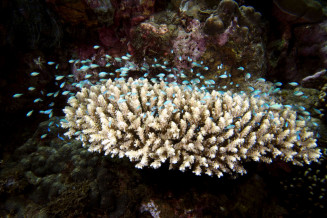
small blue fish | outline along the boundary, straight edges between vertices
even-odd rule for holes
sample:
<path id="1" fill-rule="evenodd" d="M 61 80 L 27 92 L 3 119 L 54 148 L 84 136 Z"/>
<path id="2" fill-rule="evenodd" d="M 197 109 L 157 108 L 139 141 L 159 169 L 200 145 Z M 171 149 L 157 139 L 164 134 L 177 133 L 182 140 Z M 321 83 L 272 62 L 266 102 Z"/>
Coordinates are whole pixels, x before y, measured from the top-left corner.
<path id="1" fill-rule="evenodd" d="M 321 114 L 323 113 L 319 110 L 315 108 L 313 108 L 314 112 L 320 115 Z"/>
<path id="2" fill-rule="evenodd" d="M 280 82 L 273 83 L 277 86 L 282 86 L 282 83 L 281 82 Z"/>
<path id="3" fill-rule="evenodd" d="M 30 91 L 34 91 L 35 89 L 35 87 L 29 87 L 28 90 Z"/>
<path id="4" fill-rule="evenodd" d="M 18 93 L 16 94 L 15 95 L 14 93 L 13 98 L 18 98 L 22 96 L 24 94 Z"/>
<path id="5" fill-rule="evenodd" d="M 43 136 L 42 134 L 40 138 L 42 139 L 46 138 L 47 134 L 43 134 Z"/>
<path id="6" fill-rule="evenodd" d="M 77 131 L 73 134 L 76 136 L 80 135 L 81 133 L 81 131 Z"/>
<path id="7" fill-rule="evenodd" d="M 89 68 L 91 67 L 84 65 L 80 68 L 79 69 L 80 71 L 84 71 L 82 72 L 89 70 L 87 69 L 91 69 Z"/>
<path id="8" fill-rule="evenodd" d="M 205 83 L 208 84 L 215 84 L 215 81 L 213 80 L 206 80 Z"/>
<path id="9" fill-rule="evenodd" d="M 63 88 L 65 86 L 65 82 L 64 82 L 60 84 L 60 88 Z"/>
<path id="10" fill-rule="evenodd" d="M 94 45 L 93 48 L 95 49 L 99 49 L 101 47 L 98 45 Z"/>
<path id="11" fill-rule="evenodd" d="M 52 65 L 56 63 L 54 62 L 50 61 L 46 63 L 49 65 Z"/>
<path id="12" fill-rule="evenodd" d="M 263 78 L 258 78 L 257 81 L 261 82 L 265 82 L 266 80 Z"/>
<path id="13" fill-rule="evenodd" d="M 298 86 L 298 83 L 296 82 L 291 82 L 287 84 L 290 84 L 288 85 L 294 86 Z"/>
<path id="14" fill-rule="evenodd" d="M 229 125 L 224 129 L 233 129 L 235 126 L 236 125 Z"/>
<path id="15" fill-rule="evenodd" d="M 168 100 L 164 102 L 164 105 L 166 105 L 172 102 L 170 101 L 172 100 Z"/>
<path id="16" fill-rule="evenodd" d="M 247 80 L 251 78 L 251 74 L 250 73 L 246 73 L 245 78 Z"/>
<path id="17" fill-rule="evenodd" d="M 166 77 L 170 78 L 174 78 L 176 76 L 174 74 L 170 74 Z"/>
<path id="18" fill-rule="evenodd" d="M 161 73 L 156 76 L 161 78 L 165 76 L 165 74 L 163 73 Z"/>
<path id="19" fill-rule="evenodd" d="M 86 74 L 85 77 L 85 79 L 87 79 L 93 76 L 92 74 Z"/>
<path id="20" fill-rule="evenodd" d="M 58 80 L 62 80 L 65 76 L 57 76 L 59 75 L 55 76 L 55 80 L 60 81 Z"/>
<path id="21" fill-rule="evenodd" d="M 95 64 L 91 64 L 90 67 L 91 68 L 93 69 L 99 67 L 99 65 Z"/>
<path id="22" fill-rule="evenodd" d="M 306 109 L 305 107 L 301 106 L 296 106 L 297 108 L 303 111 L 307 110 Z"/>
<path id="23" fill-rule="evenodd" d="M 280 88 L 277 88 L 273 90 L 273 93 L 277 93 L 280 92 Z"/>
<path id="24" fill-rule="evenodd" d="M 49 109 L 45 111 L 42 112 L 45 114 L 50 114 L 51 113 L 53 109 Z"/>
<path id="25" fill-rule="evenodd" d="M 293 107 L 290 105 L 284 105 L 285 108 L 287 108 L 291 109 Z"/>
<path id="26" fill-rule="evenodd" d="M 61 95 L 67 95 L 71 92 L 69 91 L 65 91 L 61 93 L 63 94 Z"/>
<path id="27" fill-rule="evenodd" d="M 123 60 L 121 58 L 117 57 L 113 58 L 118 62 L 121 62 Z"/>
<path id="28" fill-rule="evenodd" d="M 203 69 L 207 71 L 208 69 L 209 71 L 209 69 L 206 65 Z"/>
<path id="29" fill-rule="evenodd" d="M 228 77 L 225 73 L 224 75 L 220 75 L 219 78 L 227 78 Z"/>
<path id="30" fill-rule="evenodd" d="M 59 93 L 59 91 L 58 91 L 54 93 L 53 97 L 57 97 Z"/>
<path id="31" fill-rule="evenodd" d="M 55 93 L 47 93 L 48 98 L 49 97 L 53 95 Z"/>
<path id="32" fill-rule="evenodd" d="M 34 103 L 36 103 L 44 100 L 40 99 L 42 98 L 38 98 L 34 100 Z"/>
<path id="33" fill-rule="evenodd" d="M 260 90 L 256 90 L 254 91 L 250 94 L 256 95 L 260 93 L 262 91 Z"/>
<path id="34" fill-rule="evenodd" d="M 274 104 L 269 106 L 271 107 L 269 108 L 279 110 L 283 108 L 283 105 L 281 104 Z"/>
<path id="35" fill-rule="evenodd" d="M 186 78 L 187 76 L 183 73 L 181 73 L 180 76 L 182 78 Z"/>
<path id="36" fill-rule="evenodd" d="M 59 132 L 58 135 L 57 135 L 59 139 L 61 139 L 63 142 L 65 139 L 59 135 Z"/>
<path id="37" fill-rule="evenodd" d="M 58 69 L 59 68 L 59 64 L 56 64 L 55 69 Z"/>
<path id="38" fill-rule="evenodd" d="M 40 74 L 37 72 L 32 72 L 30 75 L 34 77 L 34 76 L 38 76 Z"/>
<path id="39" fill-rule="evenodd" d="M 310 112 L 306 111 L 302 111 L 301 113 L 306 116 L 310 116 L 311 115 Z"/>
<path id="40" fill-rule="evenodd" d="M 304 94 L 302 91 L 295 91 L 294 94 L 296 96 L 300 96 Z"/>
<path id="41" fill-rule="evenodd" d="M 244 71 L 244 67 L 238 67 L 240 68 L 236 68 L 239 70 Z"/>
<path id="42" fill-rule="evenodd" d="M 30 111 L 25 115 L 28 117 L 32 115 L 33 111 L 32 109 L 31 111 Z"/>
<path id="43" fill-rule="evenodd" d="M 201 67 L 201 64 L 199 64 L 196 62 L 192 62 L 192 66 L 195 67 Z"/>
<path id="44" fill-rule="evenodd" d="M 200 79 L 196 78 L 197 79 L 193 79 L 191 82 L 195 84 L 196 84 L 200 83 Z M 214 82 L 213 79 L 212 81 Z M 212 84 L 211 82 L 210 84 Z M 213 82 L 213 84 L 214 84 L 214 83 Z"/>

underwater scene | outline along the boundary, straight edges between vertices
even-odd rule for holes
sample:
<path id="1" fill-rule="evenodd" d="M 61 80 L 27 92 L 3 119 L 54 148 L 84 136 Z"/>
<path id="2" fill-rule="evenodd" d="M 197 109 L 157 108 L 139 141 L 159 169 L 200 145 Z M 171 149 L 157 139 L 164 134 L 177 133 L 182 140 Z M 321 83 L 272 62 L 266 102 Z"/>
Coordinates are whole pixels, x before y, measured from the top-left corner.
<path id="1" fill-rule="evenodd" d="M 0 94 L 1 126 L 0 157 L 0 217 L 106 217 L 110 218 L 135 217 L 173 218 L 218 217 L 326 217 L 327 143 L 327 2 L 315 0 L 104 0 L 2 0 L 0 6 Z"/>

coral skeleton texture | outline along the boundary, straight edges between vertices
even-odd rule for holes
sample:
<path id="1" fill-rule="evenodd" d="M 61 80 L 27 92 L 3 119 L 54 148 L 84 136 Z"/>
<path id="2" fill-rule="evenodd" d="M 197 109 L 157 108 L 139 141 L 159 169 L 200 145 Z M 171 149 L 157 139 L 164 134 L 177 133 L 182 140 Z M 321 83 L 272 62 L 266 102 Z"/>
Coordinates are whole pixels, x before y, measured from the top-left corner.
<path id="1" fill-rule="evenodd" d="M 312 133 L 305 126 L 305 121 L 299 121 L 295 112 L 288 108 L 276 110 L 268 107 L 275 102 L 268 102 L 250 95 L 227 92 L 223 93 L 215 91 L 210 92 L 202 91 L 194 86 L 192 90 L 187 86 L 174 84 L 158 83 L 150 83 L 147 79 L 141 80 L 134 80 L 130 77 L 127 82 L 121 79 L 115 81 L 109 80 L 105 83 L 85 88 L 69 99 L 68 104 L 64 110 L 66 116 L 61 125 L 69 130 L 64 134 L 82 141 L 84 146 L 90 151 L 104 152 L 105 155 L 127 157 L 132 161 L 137 162 L 136 167 L 141 168 L 148 166 L 158 168 L 165 162 L 169 163 L 170 169 L 191 170 L 197 175 L 206 174 L 221 177 L 224 173 L 235 174 L 242 174 L 247 173 L 242 164 L 251 160 L 270 163 L 276 158 L 291 162 L 297 165 L 308 164 L 312 161 L 317 161 L 321 154 Z"/>

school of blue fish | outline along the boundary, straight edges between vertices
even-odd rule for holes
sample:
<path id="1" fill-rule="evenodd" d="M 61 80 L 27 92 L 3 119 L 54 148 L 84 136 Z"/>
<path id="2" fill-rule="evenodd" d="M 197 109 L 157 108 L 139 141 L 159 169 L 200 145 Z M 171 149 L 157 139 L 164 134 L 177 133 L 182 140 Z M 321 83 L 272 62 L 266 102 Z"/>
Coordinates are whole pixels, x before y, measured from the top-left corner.
<path id="1" fill-rule="evenodd" d="M 58 72 L 53 79 L 55 84 L 59 89 L 54 92 L 48 92 L 40 91 L 41 96 L 32 102 L 36 103 L 45 101 L 50 102 L 45 110 L 39 110 L 38 113 L 46 115 L 49 119 L 53 117 L 56 99 L 59 95 L 68 99 L 83 87 L 87 87 L 105 82 L 109 78 L 115 80 L 124 80 L 130 77 L 140 77 L 141 80 L 147 78 L 153 83 L 157 83 L 163 81 L 167 83 L 174 83 L 184 85 L 186 90 L 192 91 L 193 89 L 209 92 L 214 89 L 221 93 L 228 91 L 231 87 L 238 88 L 241 84 L 235 84 L 231 79 L 232 75 L 225 70 L 223 64 L 218 65 L 215 69 L 211 69 L 202 62 L 204 61 L 197 62 L 188 57 L 186 60 L 183 60 L 181 56 L 177 58 L 182 61 L 186 61 L 191 67 L 188 69 L 178 69 L 166 60 L 162 61 L 158 58 L 154 58 L 146 61 L 140 66 L 134 63 L 132 55 L 128 54 L 121 57 L 113 57 L 107 54 L 102 57 L 106 62 L 105 66 L 101 66 L 90 59 L 82 60 L 76 59 L 72 59 L 67 62 L 75 67 L 79 75 L 82 75 L 82 79 L 76 80 L 76 75 L 72 74 L 60 74 L 60 64 L 53 61 L 46 62 Z M 291 82 L 285 85 L 280 82 L 275 82 L 268 92 L 264 92 L 249 85 L 246 91 L 240 91 L 240 93 L 247 93 L 255 97 L 268 97 L 280 93 L 283 85 L 292 88 L 300 87 L 297 82 Z M 280 110 L 284 108 L 292 108 L 298 112 L 298 119 L 302 119 L 307 121 L 311 121 L 311 113 L 304 107 L 297 105 L 284 105 L 280 103 L 272 104 L 266 103 L 261 106 L 267 109 Z M 249 83 L 252 76 L 244 67 L 240 66 L 236 70 L 242 72 L 244 76 L 244 83 Z M 218 71 L 212 79 L 206 79 L 203 74 L 210 70 Z M 293 95 L 300 98 L 308 98 L 305 93 L 299 90 L 294 90 Z M 26 114 L 27 117 L 35 116 L 36 111 L 31 108 Z M 36 78 L 43 72 L 31 72 L 29 77 Z M 26 88 L 28 92 L 37 92 L 37 87 L 30 86 Z M 266 83 L 266 78 L 256 78 L 255 83 Z M 318 108 L 312 108 L 316 116 L 323 114 Z M 28 93 L 16 93 L 11 97 L 19 98 Z M 45 133 L 39 138 L 45 139 L 49 133 Z M 121 95 L 121 99 L 117 99 L 118 104 L 125 100 Z M 57 136 L 61 141 L 66 139 L 58 134 Z M 96 50 L 101 47 L 96 44 L 93 48 Z M 318 123 L 312 122 L 313 126 L 318 128 Z M 219 86 L 223 82 L 228 85 Z M 233 128 L 233 124 L 226 128 Z M 50 122 L 49 127 L 55 123 Z M 173 49 L 170 54 L 174 54 Z M 65 122 L 65 120 L 60 120 L 60 122 Z M 166 105 L 171 102 L 165 102 Z M 50 133 L 50 128 L 47 129 Z"/>

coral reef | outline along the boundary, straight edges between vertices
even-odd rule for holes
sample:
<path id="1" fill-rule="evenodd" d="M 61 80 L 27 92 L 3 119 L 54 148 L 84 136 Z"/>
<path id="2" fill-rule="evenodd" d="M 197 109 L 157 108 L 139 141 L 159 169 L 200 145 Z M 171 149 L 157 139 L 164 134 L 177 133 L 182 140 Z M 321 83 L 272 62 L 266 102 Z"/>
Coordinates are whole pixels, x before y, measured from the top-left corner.
<path id="1" fill-rule="evenodd" d="M 206 20 L 204 24 L 204 31 L 208 36 L 207 47 L 211 49 L 207 55 L 211 57 L 218 57 L 224 64 L 235 67 L 236 66 L 244 66 L 248 71 L 257 73 L 260 78 L 260 72 L 266 72 L 266 66 L 264 46 L 265 33 L 264 35 L 264 26 L 261 20 L 261 14 L 255 11 L 253 7 L 245 6 L 239 7 L 235 1 L 227 0 L 222 0 L 218 5 L 216 10 L 210 13 L 210 15 Z"/>
<path id="2" fill-rule="evenodd" d="M 279 80 L 294 81 L 300 82 L 304 78 L 311 75 L 324 68 L 326 68 L 326 42 L 327 36 L 326 25 L 326 21 L 323 20 L 324 16 L 321 4 L 317 1 L 313 0 L 306 1 L 302 0 L 297 2 L 295 8 L 292 0 L 279 1 L 281 0 L 274 0 L 271 23 L 273 23 L 268 39 L 267 48 L 269 74 L 275 78 L 279 78 Z"/>
<path id="3" fill-rule="evenodd" d="M 175 64 L 178 69 L 186 69 L 191 67 L 190 61 L 186 60 L 198 61 L 205 51 L 206 49 L 205 37 L 202 31 L 201 25 L 199 20 L 192 19 L 187 26 L 186 31 L 180 28 L 178 31 L 177 36 L 173 42 L 173 48 L 175 55 Z"/>
<path id="4" fill-rule="evenodd" d="M 242 94 L 227 92 L 223 94 L 215 91 L 208 94 L 195 87 L 174 85 L 173 83 L 167 85 L 163 82 L 152 85 L 146 80 L 134 80 L 130 78 L 126 83 L 123 78 L 113 82 L 109 79 L 106 83 L 83 89 L 68 100 L 68 105 L 64 110 L 67 119 L 61 122 L 62 127 L 67 128 L 66 136 L 75 138 L 82 141 L 84 146 L 90 151 L 103 152 L 107 155 L 122 157 L 126 156 L 132 161 L 137 161 L 136 168 L 148 167 L 159 168 L 163 162 L 169 161 L 170 168 L 177 168 L 182 171 L 189 168 L 197 175 L 204 173 L 220 177 L 225 173 L 237 173 L 242 174 L 247 173 L 241 162 L 252 160 L 266 162 L 270 162 L 277 157 L 297 165 L 308 164 L 312 161 L 317 161 L 320 155 L 320 150 L 316 148 L 316 141 L 313 137 L 313 133 L 306 128 L 306 122 L 302 120 L 297 120 L 296 113 L 288 108 L 283 109 L 283 105 L 273 102 L 269 102 Z"/>

